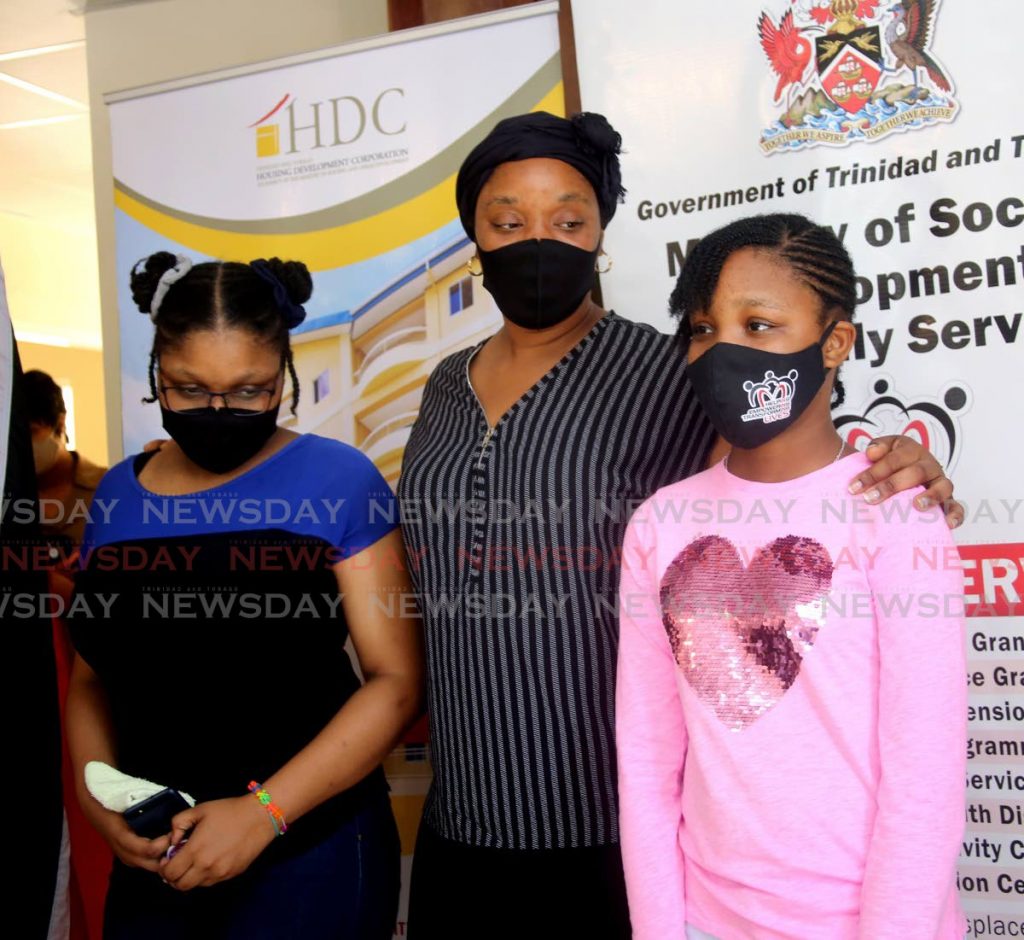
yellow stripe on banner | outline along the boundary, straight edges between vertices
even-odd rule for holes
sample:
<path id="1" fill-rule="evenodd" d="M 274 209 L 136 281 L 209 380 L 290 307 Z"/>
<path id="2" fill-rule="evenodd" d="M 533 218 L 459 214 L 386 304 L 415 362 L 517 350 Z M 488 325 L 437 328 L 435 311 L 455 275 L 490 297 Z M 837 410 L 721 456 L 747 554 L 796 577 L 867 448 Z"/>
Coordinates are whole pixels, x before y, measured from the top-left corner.
<path id="1" fill-rule="evenodd" d="M 431 189 L 395 207 L 353 223 L 328 229 L 299 233 L 248 233 L 228 232 L 178 219 L 146 205 L 119 189 L 115 189 L 115 206 L 144 226 L 179 245 L 210 257 L 227 260 L 249 260 L 261 257 L 276 256 L 303 261 L 312 271 L 329 270 L 377 256 L 423 237 L 456 217 L 454 192 L 456 175 L 454 173 Z M 544 110 L 564 115 L 563 84 L 559 81 L 531 110 Z"/>

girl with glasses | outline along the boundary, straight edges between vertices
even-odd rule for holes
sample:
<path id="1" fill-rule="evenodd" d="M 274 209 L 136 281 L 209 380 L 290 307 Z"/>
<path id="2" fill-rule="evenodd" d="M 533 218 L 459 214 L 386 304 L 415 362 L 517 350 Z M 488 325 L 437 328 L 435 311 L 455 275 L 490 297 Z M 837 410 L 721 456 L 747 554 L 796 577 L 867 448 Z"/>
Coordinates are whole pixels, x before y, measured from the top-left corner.
<path id="1" fill-rule="evenodd" d="M 114 508 L 86 530 L 73 631 L 77 651 L 68 703 L 70 745 L 82 807 L 117 855 L 108 893 L 105 934 L 109 938 L 391 937 L 399 888 L 399 843 L 380 763 L 421 709 L 422 673 L 418 625 L 402 599 L 409 589 L 392 493 L 371 462 L 349 445 L 277 426 L 286 373 L 291 376 L 293 413 L 298 394 L 288 332 L 301 322 L 312 285 L 307 268 L 299 262 L 202 263 L 160 251 L 141 262 L 131 274 L 132 297 L 155 326 L 149 382 L 171 440 L 158 450 L 127 459 L 108 472 L 97 495 Z M 136 835 L 121 815 L 103 808 L 84 786 L 84 768 L 92 760 L 190 794 L 197 805 L 174 816 L 154 839 Z M 362 682 L 344 648 L 349 637 L 357 655 Z"/>

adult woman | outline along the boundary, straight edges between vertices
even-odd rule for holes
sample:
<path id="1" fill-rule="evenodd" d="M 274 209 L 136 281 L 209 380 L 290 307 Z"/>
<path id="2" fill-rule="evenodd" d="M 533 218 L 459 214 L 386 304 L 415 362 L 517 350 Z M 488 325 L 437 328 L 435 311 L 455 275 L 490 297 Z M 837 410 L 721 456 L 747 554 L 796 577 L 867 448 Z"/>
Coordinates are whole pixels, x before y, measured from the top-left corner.
<path id="1" fill-rule="evenodd" d="M 660 486 L 701 470 L 712 445 L 712 432 L 687 383 L 670 338 L 601 309 L 590 296 L 603 233 L 621 195 L 618 136 L 600 115 L 578 115 L 570 121 L 541 113 L 505 119 L 470 153 L 460 170 L 456 192 L 462 224 L 477 246 L 485 283 L 506 319 L 501 330 L 482 345 L 450 356 L 433 371 L 407 448 L 399 492 L 403 508 L 419 504 L 403 526 L 426 626 L 434 780 L 417 846 L 409 914 L 412 939 L 475 936 L 482 923 L 533 936 L 629 936 L 629 925 L 618 845 L 613 706 L 617 635 L 616 590 L 621 539 L 632 508 Z M 931 458 L 890 481 L 901 487 L 942 476 Z M 922 453 L 908 442 L 878 472 L 879 477 L 911 451 Z M 462 513 L 429 511 L 437 504 L 462 506 Z"/>
<path id="2" fill-rule="evenodd" d="M 387 605 L 388 596 L 408 590 L 399 534 L 369 507 L 391 496 L 371 462 L 347 445 L 277 427 L 286 370 L 293 374 L 287 329 L 301 321 L 312 284 L 304 265 L 292 262 L 210 263 L 191 266 L 187 259 L 159 252 L 132 273 L 133 297 L 156 325 L 149 378 L 171 441 L 158 451 L 124 461 L 105 476 L 98 494 L 114 501 L 114 510 L 87 530 L 78 594 L 84 614 L 73 623 L 77 655 L 68 706 L 70 743 L 84 808 L 118 855 L 107 900 L 107 937 L 388 937 L 393 928 L 398 886 L 398 844 L 379 763 L 420 707 L 421 664 L 417 625 Z M 190 793 L 198 805 L 175 816 L 167 834 L 151 840 L 136 837 L 119 814 L 104 810 L 83 787 L 83 767 L 91 759 Z M 366 681 L 361 687 L 343 648 L 349 632 Z"/>

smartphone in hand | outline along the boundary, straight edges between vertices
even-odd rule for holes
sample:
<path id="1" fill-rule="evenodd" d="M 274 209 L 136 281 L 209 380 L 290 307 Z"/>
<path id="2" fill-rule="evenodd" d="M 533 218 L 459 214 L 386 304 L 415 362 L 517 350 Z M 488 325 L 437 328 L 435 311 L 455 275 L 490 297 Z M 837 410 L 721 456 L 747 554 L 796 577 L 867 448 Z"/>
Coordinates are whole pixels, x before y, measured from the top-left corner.
<path id="1" fill-rule="evenodd" d="M 189 804 L 179 792 L 172 788 L 166 788 L 124 811 L 123 816 L 135 834 L 148 839 L 158 838 L 171 832 L 173 817 L 182 811 L 189 808 Z"/>

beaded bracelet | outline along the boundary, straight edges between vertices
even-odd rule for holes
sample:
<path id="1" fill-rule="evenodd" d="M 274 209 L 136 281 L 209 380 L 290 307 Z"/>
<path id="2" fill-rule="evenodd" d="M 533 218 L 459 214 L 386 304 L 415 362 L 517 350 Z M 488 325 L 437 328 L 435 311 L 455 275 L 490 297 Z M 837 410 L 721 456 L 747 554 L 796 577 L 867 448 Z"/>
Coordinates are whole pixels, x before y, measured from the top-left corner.
<path id="1" fill-rule="evenodd" d="M 248 790 L 255 795 L 258 801 L 268 813 L 277 836 L 282 836 L 288 828 L 281 810 L 272 801 L 270 793 L 259 783 L 251 781 L 248 786 Z"/>

